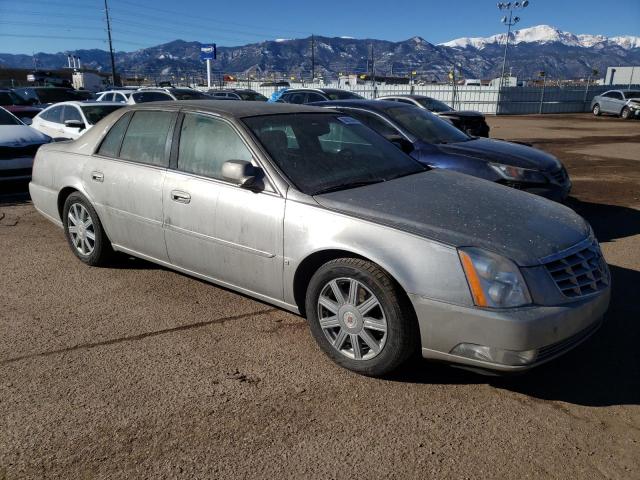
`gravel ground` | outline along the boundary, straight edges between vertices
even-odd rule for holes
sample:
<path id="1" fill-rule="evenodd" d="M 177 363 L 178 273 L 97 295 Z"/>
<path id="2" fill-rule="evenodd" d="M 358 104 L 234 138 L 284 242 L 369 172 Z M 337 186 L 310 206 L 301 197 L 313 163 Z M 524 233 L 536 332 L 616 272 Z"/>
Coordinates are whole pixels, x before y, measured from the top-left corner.
<path id="1" fill-rule="evenodd" d="M 146 478 L 560 478 L 565 479 L 640 478 L 640 309 L 633 296 L 640 294 L 640 123 L 580 115 L 489 118 L 494 137 L 529 141 L 558 155 L 567 165 L 575 186 L 569 204 L 592 222 L 613 273 L 614 293 L 604 327 L 592 338 L 566 356 L 524 375 L 504 378 L 482 376 L 443 365 L 417 360 L 386 380 L 361 377 L 334 366 L 314 345 L 303 319 L 248 298 L 139 260 L 126 259 L 111 268 L 88 268 L 73 257 L 60 230 L 37 214 L 24 195 L 2 195 L 0 202 L 0 480 L 24 478 L 89 479 Z"/>

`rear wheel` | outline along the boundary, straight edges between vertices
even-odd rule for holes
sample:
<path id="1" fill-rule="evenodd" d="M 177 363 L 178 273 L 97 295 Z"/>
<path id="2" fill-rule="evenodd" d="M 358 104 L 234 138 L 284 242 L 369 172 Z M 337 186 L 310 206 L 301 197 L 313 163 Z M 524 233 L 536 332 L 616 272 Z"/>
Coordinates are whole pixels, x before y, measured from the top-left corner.
<path id="1" fill-rule="evenodd" d="M 74 192 L 67 197 L 63 210 L 63 222 L 65 235 L 74 254 L 83 262 L 92 266 L 98 266 L 106 264 L 111 259 L 113 251 L 96 212 L 88 200 L 78 192 Z"/>
<path id="2" fill-rule="evenodd" d="M 621 118 L 627 120 L 631 118 L 631 111 L 628 107 L 624 107 L 621 112 Z"/>
<path id="3" fill-rule="evenodd" d="M 595 104 L 593 107 L 592 111 L 595 116 L 600 116 L 601 114 L 601 109 L 599 104 Z"/>
<path id="4" fill-rule="evenodd" d="M 413 310 L 408 300 L 394 280 L 378 266 L 365 260 L 353 258 L 341 258 L 325 263 L 312 277 L 306 294 L 306 310 L 311 332 L 319 346 L 336 363 L 346 368 L 365 375 L 380 376 L 391 372 L 404 362 L 416 351 L 419 341 L 419 333 Z"/>

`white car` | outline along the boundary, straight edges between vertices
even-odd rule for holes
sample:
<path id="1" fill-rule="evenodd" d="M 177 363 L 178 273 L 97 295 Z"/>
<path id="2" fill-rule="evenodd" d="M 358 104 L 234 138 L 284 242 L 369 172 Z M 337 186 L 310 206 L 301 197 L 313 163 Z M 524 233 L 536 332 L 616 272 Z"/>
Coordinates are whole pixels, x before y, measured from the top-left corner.
<path id="1" fill-rule="evenodd" d="M 178 100 L 174 96 L 163 89 L 158 88 L 158 89 L 145 88 L 132 92 L 127 102 L 129 104 L 145 103 L 149 102 L 162 101 L 173 101 Z"/>
<path id="2" fill-rule="evenodd" d="M 26 125 L 21 120 L 0 106 L 0 183 L 7 181 L 21 181 L 30 179 L 34 157 L 38 148 L 43 144 L 49 143 L 51 139 L 50 137 L 41 133 Z"/>
<path id="3" fill-rule="evenodd" d="M 66 102 L 57 103 L 47 108 L 34 117 L 32 123 L 32 127 L 41 132 L 57 140 L 68 139 L 75 139 L 79 137 L 101 119 L 112 112 L 124 106 L 122 103 L 110 102 L 86 102 L 70 101 Z"/>

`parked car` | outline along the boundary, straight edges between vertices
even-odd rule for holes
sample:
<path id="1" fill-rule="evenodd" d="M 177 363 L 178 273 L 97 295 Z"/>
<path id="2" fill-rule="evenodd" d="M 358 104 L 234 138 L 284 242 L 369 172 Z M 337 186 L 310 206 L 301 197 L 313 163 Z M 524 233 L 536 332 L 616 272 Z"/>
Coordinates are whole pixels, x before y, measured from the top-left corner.
<path id="1" fill-rule="evenodd" d="M 314 102 L 337 100 L 364 99 L 359 95 L 345 90 L 330 88 L 298 88 L 296 89 L 283 89 L 277 92 L 277 96 L 273 96 L 268 100 L 271 102 L 301 104 L 306 104 Z"/>
<path id="2" fill-rule="evenodd" d="M 13 90 L 29 103 L 34 106 L 38 106 L 43 108 L 54 103 L 66 101 L 79 101 L 88 100 L 92 98 L 91 92 L 58 87 L 20 87 Z"/>
<path id="3" fill-rule="evenodd" d="M 75 256 L 88 265 L 103 265 L 114 249 L 229 288 L 307 317 L 311 332 L 323 351 L 341 366 L 368 375 L 384 375 L 418 351 L 425 357 L 482 369 L 508 372 L 528 369 L 553 359 L 583 341 L 597 329 L 610 301 L 609 273 L 590 225 L 572 210 L 545 199 L 469 176 L 423 166 L 360 122 L 340 112 L 312 107 L 254 102 L 214 102 L 198 101 L 140 105 L 120 110 L 106 118 L 77 141 L 49 144 L 38 150 L 30 190 L 34 205 L 46 217 L 61 227 Z"/>
<path id="4" fill-rule="evenodd" d="M 207 92 L 210 96 L 217 100 L 233 100 L 256 101 L 266 101 L 269 99 L 267 97 L 251 89 L 226 89 L 218 90 L 212 89 Z"/>
<path id="5" fill-rule="evenodd" d="M 11 90 L 7 89 L 0 89 L 0 107 L 4 108 L 25 122 L 25 120 L 29 120 L 42 110 L 41 108 L 34 107 L 28 102 Z"/>
<path id="6" fill-rule="evenodd" d="M 212 98 L 206 94 L 190 88 L 168 87 L 143 87 L 138 90 L 138 92 L 160 92 L 168 94 L 173 100 L 211 100 Z M 145 103 L 143 102 L 135 102 L 138 103 Z"/>
<path id="7" fill-rule="evenodd" d="M 600 95 L 595 96 L 591 103 L 591 109 L 594 115 L 598 116 L 604 113 L 617 115 L 624 119 L 628 119 L 640 117 L 640 90 L 610 90 Z"/>
<path id="8" fill-rule="evenodd" d="M 394 96 L 384 96 L 379 98 L 379 100 L 393 101 L 416 106 L 427 110 L 443 118 L 447 119 L 455 126 L 469 135 L 483 137 L 488 137 L 490 129 L 485 117 L 482 113 L 475 111 L 458 111 L 452 108 L 445 103 L 427 96 L 421 95 L 398 95 Z"/>
<path id="9" fill-rule="evenodd" d="M 351 101 L 320 102 L 313 105 L 336 109 L 362 122 L 396 144 L 418 161 L 433 168 L 441 168 L 471 175 L 549 198 L 556 201 L 563 201 L 570 192 L 571 182 L 564 166 L 556 157 L 540 150 L 521 144 L 494 139 L 471 137 L 428 111 L 411 105 L 381 100 L 355 100 Z"/>
<path id="10" fill-rule="evenodd" d="M 116 102 L 102 102 L 98 103 L 94 102 L 63 102 L 52 105 L 44 110 L 35 117 L 32 122 L 32 127 L 39 131 L 56 139 L 56 140 L 75 139 L 81 136 L 103 118 L 114 111 L 124 106 L 120 103 Z"/>
<path id="11" fill-rule="evenodd" d="M 120 89 L 116 90 L 110 90 L 96 93 L 96 101 L 101 102 L 112 102 L 127 103 L 129 98 L 136 90 L 126 89 Z"/>
<path id="12" fill-rule="evenodd" d="M 51 138 L 26 125 L 15 116 L 4 108 L 0 107 L 0 183 L 10 181 L 25 181 L 31 178 L 33 159 L 40 146 L 50 142 Z"/>

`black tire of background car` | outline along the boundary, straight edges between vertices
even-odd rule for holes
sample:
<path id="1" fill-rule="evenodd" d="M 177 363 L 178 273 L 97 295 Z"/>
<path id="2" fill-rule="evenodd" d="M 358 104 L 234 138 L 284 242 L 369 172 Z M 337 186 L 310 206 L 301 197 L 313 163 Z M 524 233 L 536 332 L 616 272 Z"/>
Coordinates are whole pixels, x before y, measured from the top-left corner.
<path id="1" fill-rule="evenodd" d="M 601 114 L 601 112 L 599 104 L 595 104 L 592 110 L 593 114 L 596 116 L 600 116 Z"/>
<path id="2" fill-rule="evenodd" d="M 627 120 L 631 118 L 631 111 L 628 107 L 624 107 L 621 112 L 621 118 Z"/>

